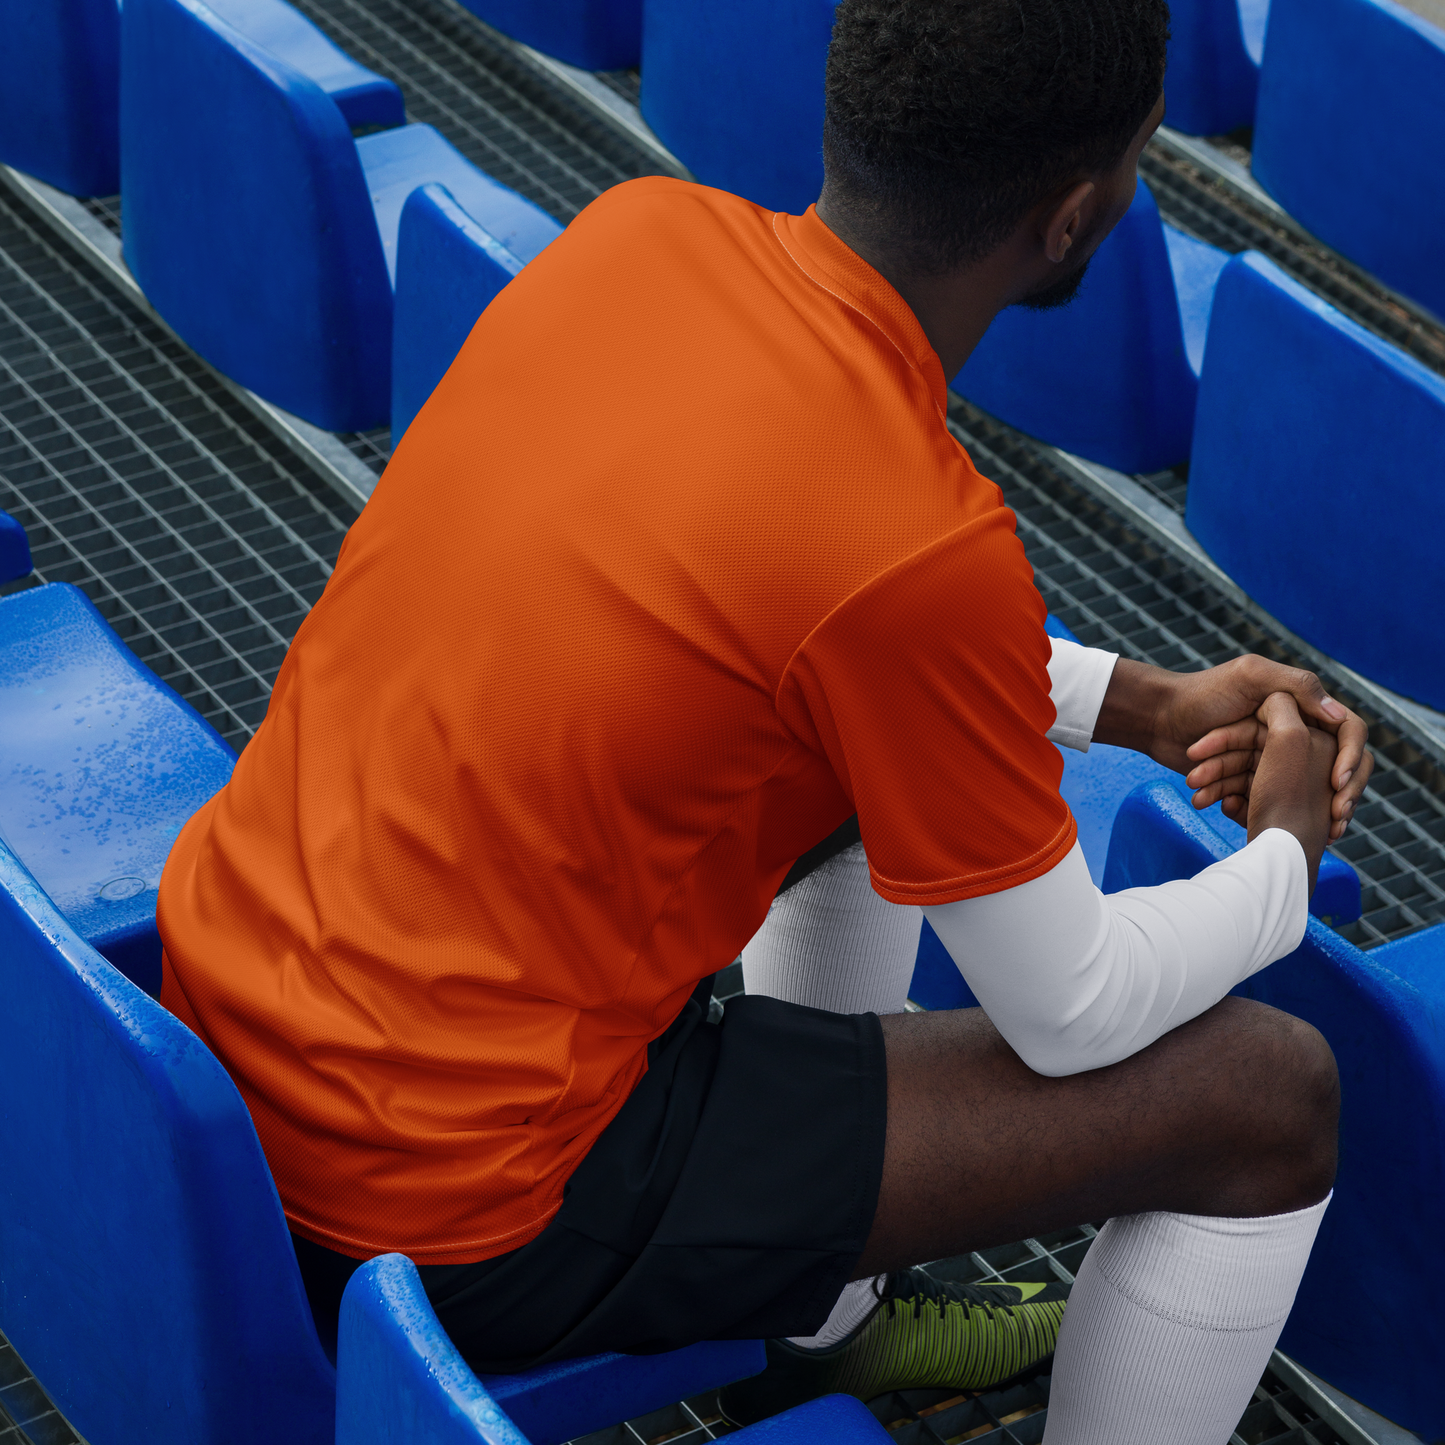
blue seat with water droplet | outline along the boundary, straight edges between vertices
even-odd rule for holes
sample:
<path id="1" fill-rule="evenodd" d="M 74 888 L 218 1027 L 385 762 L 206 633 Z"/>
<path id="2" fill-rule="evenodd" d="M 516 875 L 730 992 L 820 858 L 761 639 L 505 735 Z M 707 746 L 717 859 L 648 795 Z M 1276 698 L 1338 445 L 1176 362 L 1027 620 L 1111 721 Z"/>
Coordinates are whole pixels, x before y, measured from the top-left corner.
<path id="1" fill-rule="evenodd" d="M 8 1339 L 82 1437 L 111 1445 L 234 1445 L 241 1440 L 280 1445 L 333 1445 L 335 1374 L 316 1337 L 285 1219 L 247 1108 L 225 1070 L 193 1033 L 107 963 L 61 913 L 10 847 L 0 840 L 0 1157 L 0 1320 Z M 138 720 L 152 700 L 136 696 L 129 666 L 116 667 L 113 643 L 94 647 L 87 604 L 70 588 L 55 584 L 0 601 L 0 616 L 17 604 L 71 606 L 60 644 L 97 699 L 134 700 Z M 23 641 L 20 659 L 32 684 L 45 687 L 44 644 Z M 150 744 L 142 726 L 127 741 Z M 154 720 L 165 731 L 165 709 Z"/>
<path id="2" fill-rule="evenodd" d="M 762 1341 L 710 1342 L 664 1356 L 608 1356 L 552 1369 L 553 1378 L 522 1389 L 504 1377 L 476 1377 L 439 1326 L 411 1260 L 396 1254 L 375 1258 L 354 1273 L 343 1297 L 338 1345 L 336 1445 L 375 1445 L 404 1440 L 411 1445 L 555 1445 L 761 1370 L 766 1361 Z M 891 1437 L 857 1399 L 830 1395 L 750 1426 L 729 1437 L 745 1445 L 885 1445 Z"/>
<path id="3" fill-rule="evenodd" d="M 267 399 L 317 425 L 339 431 L 369 429 L 389 420 L 396 242 L 404 201 L 416 186 L 440 181 L 471 216 L 525 260 L 554 237 L 556 224 L 530 202 L 477 169 L 429 125 L 401 125 L 353 138 L 356 120 L 325 84 L 335 48 L 271 50 L 279 0 L 127 0 L 123 14 L 122 154 L 125 259 L 150 300 L 181 337 L 217 368 Z M 292 11 L 283 30 L 310 26 Z M 399 93 L 385 121 L 401 121 Z"/>
<path id="4" fill-rule="evenodd" d="M 1311 918 L 1301 948 L 1246 980 L 1234 992 L 1284 1010 L 1318 1028 L 1334 1051 L 1342 1082 L 1339 1167 L 1333 1202 L 1325 1217 L 1279 1348 L 1336 1387 L 1428 1441 L 1445 1435 L 1445 1399 L 1438 1387 L 1439 1362 L 1445 1355 L 1445 1315 L 1421 1305 L 1445 1287 L 1445 1263 L 1435 1245 L 1445 1187 L 1445 924 L 1364 952 Z M 1227 842 L 1167 783 L 1143 783 L 1126 797 L 1114 825 L 1104 887 L 1110 891 L 1192 876 L 1230 851 Z"/>
<path id="5" fill-rule="evenodd" d="M 145 989 L 156 994 L 160 981 L 160 944 L 155 929 L 156 892 L 162 867 L 181 825 L 229 778 L 236 755 L 206 722 L 136 659 L 82 592 L 69 584 L 53 583 L 0 598 L 0 834 L 82 936 Z"/>

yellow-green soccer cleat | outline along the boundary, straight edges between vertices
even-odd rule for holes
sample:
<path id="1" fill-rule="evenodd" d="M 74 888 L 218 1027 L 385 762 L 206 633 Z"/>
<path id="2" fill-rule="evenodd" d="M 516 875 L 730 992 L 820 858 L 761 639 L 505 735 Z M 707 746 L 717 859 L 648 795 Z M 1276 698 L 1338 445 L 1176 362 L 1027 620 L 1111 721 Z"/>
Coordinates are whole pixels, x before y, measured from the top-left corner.
<path id="1" fill-rule="evenodd" d="M 807 1351 L 782 1340 L 767 1341 L 768 1367 L 760 1374 L 725 1387 L 719 1394 L 719 1408 L 730 1424 L 747 1425 L 827 1393 L 847 1393 L 866 1401 L 892 1390 L 918 1388 L 987 1389 L 1032 1373 L 1053 1353 L 1068 1291 L 1067 1285 L 1038 1283 L 969 1285 L 937 1280 L 918 1267 L 889 1274 L 879 1289 L 879 1306 L 851 1336 L 831 1348 Z"/>

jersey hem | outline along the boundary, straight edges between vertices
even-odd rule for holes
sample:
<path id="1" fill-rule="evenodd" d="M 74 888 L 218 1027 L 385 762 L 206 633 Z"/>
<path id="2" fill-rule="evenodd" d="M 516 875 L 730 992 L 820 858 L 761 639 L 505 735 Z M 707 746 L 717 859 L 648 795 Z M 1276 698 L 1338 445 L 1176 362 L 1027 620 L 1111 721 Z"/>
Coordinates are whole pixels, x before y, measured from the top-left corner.
<path id="1" fill-rule="evenodd" d="M 1042 848 L 1015 864 L 977 874 L 923 883 L 908 883 L 884 878 L 870 865 L 870 876 L 873 888 L 884 899 L 893 903 L 925 906 L 944 904 L 1003 891 L 1030 881 L 1048 872 L 1066 857 L 1077 839 L 1077 825 L 1071 811 L 1057 834 Z"/>
<path id="2" fill-rule="evenodd" d="M 455 1265 L 476 1263 L 508 1253 L 529 1243 L 543 1232 L 561 1207 L 559 1199 L 544 1215 L 513 1231 L 481 1241 L 461 1244 L 426 1246 L 366 1243 L 305 1222 L 295 1217 L 289 1210 L 285 1212 L 288 1227 L 292 1233 L 339 1254 L 364 1261 L 386 1253 L 402 1253 L 418 1264 Z"/>

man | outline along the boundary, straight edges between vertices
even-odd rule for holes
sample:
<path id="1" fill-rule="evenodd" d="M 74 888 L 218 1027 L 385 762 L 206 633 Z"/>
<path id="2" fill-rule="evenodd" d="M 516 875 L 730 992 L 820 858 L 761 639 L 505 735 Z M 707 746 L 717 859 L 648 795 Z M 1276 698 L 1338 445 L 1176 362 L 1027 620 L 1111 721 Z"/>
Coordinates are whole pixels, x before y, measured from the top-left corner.
<path id="1" fill-rule="evenodd" d="M 182 832 L 161 885 L 166 1002 L 218 1052 L 245 1095 L 273 1169 L 323 1332 L 356 1261 L 393 1249 L 414 1257 L 443 1325 L 478 1368 L 502 1370 L 604 1349 L 659 1350 L 710 1337 L 770 1337 L 772 1365 L 724 1397 L 739 1421 L 831 1387 L 867 1394 L 904 1383 L 993 1384 L 1047 1357 L 1063 1310 L 1058 1288 L 941 1286 L 910 1265 L 1109 1216 L 1075 1286 L 1054 1369 L 1052 1444 L 1223 1441 L 1248 1397 L 1292 1299 L 1333 1175 L 1336 1078 L 1328 1048 L 1306 1025 L 1223 995 L 1297 942 L 1326 833 L 1342 830 L 1370 772 L 1361 726 L 1308 676 L 1252 658 L 1188 678 L 1050 642 L 1011 515 L 946 429 L 945 386 L 1001 306 L 1063 300 L 1132 196 L 1138 154 L 1160 117 L 1167 11 L 1159 0 L 842 0 L 828 72 L 827 184 L 817 209 L 793 218 L 670 179 L 632 182 L 599 199 L 493 303 L 399 449 L 285 661 L 266 718 L 228 785 Z M 1252 842 L 1196 880 L 1104 899 L 1083 869 L 1050 736 L 1134 745 L 1189 773 L 1201 806 L 1224 795 Z M 774 947 L 785 914 L 836 894 L 854 908 L 860 851 L 841 854 L 784 897 L 760 942 L 774 985 L 706 1021 L 710 977 L 757 934 L 785 877 L 854 815 L 878 907 L 915 930 L 923 906 L 989 1013 L 901 1014 L 897 946 L 802 948 Z M 807 1008 L 802 972 L 825 983 Z"/>

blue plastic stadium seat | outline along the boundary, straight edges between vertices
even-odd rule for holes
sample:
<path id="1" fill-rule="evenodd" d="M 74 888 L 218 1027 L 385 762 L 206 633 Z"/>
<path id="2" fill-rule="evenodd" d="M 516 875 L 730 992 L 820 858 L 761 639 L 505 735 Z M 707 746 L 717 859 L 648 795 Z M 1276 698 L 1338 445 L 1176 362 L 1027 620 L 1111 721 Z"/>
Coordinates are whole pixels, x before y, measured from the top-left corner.
<path id="1" fill-rule="evenodd" d="M 399 1254 L 372 1259 L 352 1276 L 342 1302 L 338 1350 L 336 1445 L 531 1445 L 553 1445 L 760 1371 L 766 1363 L 762 1342 L 714 1342 L 660 1356 L 605 1356 L 523 1376 L 477 1379 L 441 1329 L 411 1262 Z M 833 1395 L 752 1426 L 732 1436 L 747 1445 L 879 1445 L 891 1438 L 856 1399 Z"/>
<path id="2" fill-rule="evenodd" d="M 119 190 L 118 97 L 120 26 L 117 0 L 0 0 L 0 32 L 5 38 L 0 53 L 0 160 L 72 195 L 107 196 Z"/>
<path id="3" fill-rule="evenodd" d="M 1060 447 L 1125 472 L 1152 472 L 1180 463 L 1188 456 L 1206 333 L 1215 283 L 1229 256 L 1162 223 L 1152 193 L 1141 178 L 1130 210 L 1097 250 L 1077 298 L 1065 308 L 1042 312 L 1013 307 L 1001 312 L 952 384 L 961 394 L 1013 426 Z"/>
<path id="4" fill-rule="evenodd" d="M 1226 267 L 1216 297 L 1198 409 L 1186 513 L 1188 526 L 1218 564 L 1258 602 L 1313 645 L 1378 682 L 1436 708 L 1445 707 L 1445 640 L 1436 615 L 1445 497 L 1438 482 L 1445 449 L 1445 379 L 1348 319 L 1256 254 L 1246 253 Z"/>
<path id="5" fill-rule="evenodd" d="M 83 940 L 5 844 L 0 846 L 0 1159 L 0 1327 L 82 1437 L 109 1445 L 233 1445 L 242 1440 L 288 1445 L 333 1445 L 335 1375 L 317 1340 L 285 1221 L 247 1109 L 224 1069 L 189 1030 L 122 976 Z"/>
<path id="6" fill-rule="evenodd" d="M 225 0 L 218 9 L 193 0 L 127 0 L 122 21 L 125 34 L 122 115 L 125 259 L 154 305 L 188 343 L 224 372 L 269 400 L 324 428 L 353 431 L 384 424 L 390 413 L 393 286 L 398 225 L 407 194 L 418 185 L 441 181 L 468 213 L 526 259 L 554 236 L 556 226 L 537 208 L 477 170 L 430 127 L 411 124 L 353 139 L 350 126 L 402 119 L 395 88 L 347 62 L 280 0 Z M 279 35 L 287 40 L 285 56 L 264 48 Z"/>
<path id="7" fill-rule="evenodd" d="M 479 18 L 516 40 L 570 64 L 592 71 L 637 68 L 641 57 L 643 0 L 460 0 Z"/>
<path id="8" fill-rule="evenodd" d="M 693 0 L 647 0 L 644 23 L 641 108 L 652 129 L 703 183 L 731 191 L 768 208 L 800 214 L 816 199 L 822 186 L 823 77 L 836 0 L 731 0 L 728 4 L 700 5 Z"/>
<path id="9" fill-rule="evenodd" d="M 511 246 L 533 253 L 546 243 L 541 223 L 531 236 L 505 244 L 463 210 L 444 186 L 431 184 L 412 190 L 402 211 L 397 248 L 392 375 L 392 439 L 395 446 L 448 368 L 483 310 L 525 263 Z M 554 237 L 561 228 L 543 216 Z"/>
<path id="10" fill-rule="evenodd" d="M 236 756 L 207 723 L 135 658 L 78 588 L 54 583 L 0 598 L 0 834 L 45 889 L 78 934 L 142 987 L 157 994 L 160 986 L 160 942 L 155 929 L 156 891 L 161 870 L 179 829 L 229 778 Z"/>
<path id="11" fill-rule="evenodd" d="M 1172 0 L 1170 7 L 1170 38 L 1164 85 L 1166 100 L 1165 124 L 1193 135 L 1214 135 L 1249 126 L 1253 120 L 1270 0 Z"/>
<path id="12" fill-rule="evenodd" d="M 0 510 L 0 583 L 17 580 L 26 576 L 34 569 L 27 537 L 22 525 L 7 512 Z"/>
<path id="13" fill-rule="evenodd" d="M 1095 742 L 1086 753 L 1060 747 L 1064 768 L 1060 791 L 1077 823 L 1078 840 L 1095 884 L 1106 889 L 1105 876 L 1115 819 L 1125 799 L 1139 786 L 1157 782 L 1172 787 L 1192 813 L 1191 793 L 1178 774 L 1136 751 Z M 940 940 L 925 919 L 909 998 L 928 1009 L 973 1007 L 977 1001 Z M 1346 861 L 1330 853 L 1324 854 L 1310 911 L 1333 927 L 1345 924 L 1361 917 L 1362 899 L 1359 875 Z M 1220 803 L 1200 813 L 1231 853 L 1247 843 L 1247 831 L 1224 815 Z M 1045 623 L 1050 635 L 1079 640 L 1052 615 Z"/>
<path id="14" fill-rule="evenodd" d="M 1336 1190 L 1279 1347 L 1318 1375 L 1383 1415 L 1432 1441 L 1445 1435 L 1445 1398 L 1439 1390 L 1439 1362 L 1445 1355 L 1445 1316 L 1420 1304 L 1445 1289 L 1445 1263 L 1435 1245 L 1445 1181 L 1445 924 L 1365 953 L 1311 919 L 1301 949 L 1257 974 L 1235 991 L 1301 1017 L 1319 1029 L 1334 1050 L 1342 1081 L 1341 1151 Z M 1106 888 L 1149 885 L 1192 875 L 1228 852 L 1228 845 L 1169 786 L 1143 784 L 1121 806 L 1108 862 Z"/>
<path id="15" fill-rule="evenodd" d="M 1445 270 L 1440 266 L 1438 237 L 1445 228 L 1445 186 L 1441 185 L 1440 156 L 1445 147 L 1445 32 L 1391 0 L 1273 0 L 1265 62 L 1261 72 L 1251 165 L 1256 178 L 1298 221 L 1333 248 L 1445 319 Z"/>

